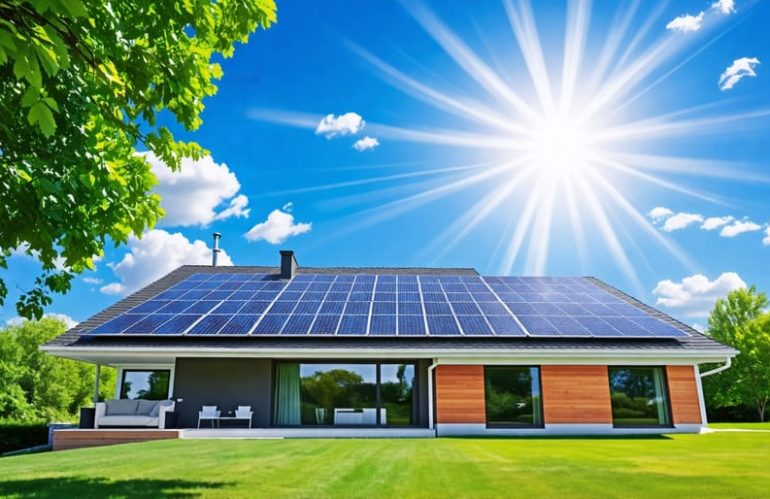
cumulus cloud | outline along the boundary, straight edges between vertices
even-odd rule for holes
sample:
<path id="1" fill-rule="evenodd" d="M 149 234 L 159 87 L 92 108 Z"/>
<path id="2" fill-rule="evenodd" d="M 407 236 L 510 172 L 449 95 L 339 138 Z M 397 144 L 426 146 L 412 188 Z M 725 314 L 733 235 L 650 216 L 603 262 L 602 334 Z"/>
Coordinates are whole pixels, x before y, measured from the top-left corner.
<path id="1" fill-rule="evenodd" d="M 710 280 L 702 274 L 698 274 L 683 278 L 679 283 L 669 280 L 659 281 L 652 293 L 657 297 L 656 303 L 665 307 L 676 311 L 687 317 L 703 317 L 707 316 L 717 299 L 723 297 L 732 290 L 745 287 L 745 283 L 736 272 L 725 272 L 714 280 Z"/>
<path id="2" fill-rule="evenodd" d="M 755 232 L 760 230 L 763 228 L 761 226 L 753 222 L 748 220 L 742 221 L 736 221 L 730 225 L 725 226 L 720 233 L 720 236 L 725 237 L 734 237 L 740 234 L 747 232 Z"/>
<path id="3" fill-rule="evenodd" d="M 711 231 L 723 226 L 733 221 L 735 217 L 729 216 L 725 216 L 721 217 L 711 217 L 707 218 L 701 226 L 701 229 Z"/>
<path id="4" fill-rule="evenodd" d="M 364 128 L 365 124 L 364 119 L 358 114 L 353 112 L 349 112 L 338 116 L 331 114 L 326 115 L 317 125 L 315 133 L 318 135 L 323 135 L 328 139 L 339 136 L 343 136 L 351 134 L 356 134 Z"/>
<path id="5" fill-rule="evenodd" d="M 97 285 L 95 284 L 100 284 L 104 281 L 100 278 L 94 277 L 85 277 L 82 279 L 84 283 L 91 284 Z"/>
<path id="6" fill-rule="evenodd" d="M 248 202 L 248 198 L 244 195 L 241 194 L 232 199 L 228 208 L 220 212 L 215 216 L 215 220 L 223 220 L 231 217 L 242 218 L 248 218 L 250 212 L 250 208 L 247 208 Z"/>
<path id="7" fill-rule="evenodd" d="M 656 207 L 648 212 L 648 216 L 656 223 L 674 214 L 673 211 L 665 207 Z"/>
<path id="8" fill-rule="evenodd" d="M 243 194 L 236 196 L 241 186 L 235 174 L 223 163 L 216 163 L 209 155 L 197 160 L 183 159 L 181 170 L 174 172 L 150 151 L 143 154 L 150 165 L 159 182 L 154 191 L 162 197 L 161 206 L 167 213 L 160 223 L 164 226 L 206 226 L 215 220 L 221 220 L 231 217 L 247 217 L 249 211 L 245 207 L 249 201 Z M 229 206 L 222 211 L 217 212 L 221 205 L 229 201 Z"/>
<path id="9" fill-rule="evenodd" d="M 69 315 L 57 313 L 48 313 L 44 314 L 44 318 L 51 318 L 56 319 L 65 324 L 68 330 L 76 326 L 79 323 L 69 316 Z M 7 320 L 6 323 L 7 326 L 14 326 L 21 325 L 26 319 L 18 316 Z"/>
<path id="10" fill-rule="evenodd" d="M 697 16 L 689 15 L 682 15 L 675 18 L 666 25 L 666 29 L 683 32 L 691 32 L 698 31 L 701 27 L 705 12 L 700 12 Z"/>
<path id="11" fill-rule="evenodd" d="M 734 0 L 718 0 L 711 4 L 712 8 L 721 12 L 721 13 L 726 15 L 731 13 L 735 13 L 736 11 L 734 4 Z"/>
<path id="12" fill-rule="evenodd" d="M 670 232 L 683 229 L 692 224 L 698 222 L 703 222 L 704 220 L 703 216 L 699 214 L 689 213 L 678 213 L 666 219 L 662 229 L 667 232 Z"/>
<path id="13" fill-rule="evenodd" d="M 762 244 L 766 246 L 770 246 L 770 227 L 767 227 L 765 231 L 765 236 L 762 241 Z"/>
<path id="14" fill-rule="evenodd" d="M 754 69 L 755 66 L 760 64 L 760 61 L 755 57 L 741 57 L 743 58 L 736 59 L 721 75 L 719 79 L 719 88 L 723 91 L 731 89 L 744 77 L 756 77 L 757 75 Z"/>
<path id="15" fill-rule="evenodd" d="M 308 232 L 312 229 L 312 223 L 295 223 L 294 217 L 291 213 L 292 207 L 292 203 L 287 203 L 284 207 L 272 211 L 264 222 L 259 223 L 252 227 L 244 236 L 250 241 L 255 241 L 264 240 L 271 244 L 280 244 L 290 237 Z"/>
<path id="16" fill-rule="evenodd" d="M 358 151 L 361 152 L 369 149 L 373 149 L 379 146 L 380 144 L 377 138 L 366 136 L 357 141 L 353 144 L 353 148 Z"/>
<path id="17" fill-rule="evenodd" d="M 107 284 L 100 289 L 101 293 L 115 295 L 123 295 L 131 293 L 158 279 L 182 265 L 210 265 L 212 260 L 212 250 L 201 240 L 190 241 L 182 233 L 170 233 L 164 230 L 156 229 L 145 233 L 141 239 L 133 237 L 128 241 L 128 251 L 120 261 L 116 263 L 109 264 L 118 280 Z M 224 266 L 233 265 L 232 258 L 223 250 L 219 255 L 218 264 Z"/>

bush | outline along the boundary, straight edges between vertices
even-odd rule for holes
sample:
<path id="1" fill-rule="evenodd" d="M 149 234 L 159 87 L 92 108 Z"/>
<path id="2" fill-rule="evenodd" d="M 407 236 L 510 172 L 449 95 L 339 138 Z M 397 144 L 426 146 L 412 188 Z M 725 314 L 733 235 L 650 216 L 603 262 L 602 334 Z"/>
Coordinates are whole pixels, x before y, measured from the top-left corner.
<path id="1" fill-rule="evenodd" d="M 48 428 L 45 422 L 0 422 L 0 454 L 12 451 L 49 443 L 48 442 Z"/>

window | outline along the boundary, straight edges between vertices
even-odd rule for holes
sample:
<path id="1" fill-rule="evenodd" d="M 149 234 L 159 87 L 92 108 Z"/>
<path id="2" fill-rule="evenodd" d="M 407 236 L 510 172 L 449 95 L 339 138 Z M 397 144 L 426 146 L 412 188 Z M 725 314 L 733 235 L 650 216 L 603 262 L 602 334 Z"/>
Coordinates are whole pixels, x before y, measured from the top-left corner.
<path id="1" fill-rule="evenodd" d="M 166 400 L 169 396 L 170 370 L 124 370 L 122 375 L 120 399 Z"/>
<path id="2" fill-rule="evenodd" d="M 274 418 L 275 425 L 332 426 L 408 426 L 414 424 L 414 393 L 415 365 L 410 363 L 392 364 L 367 363 L 353 364 L 285 363 L 276 364 Z"/>
<path id="3" fill-rule="evenodd" d="M 539 368 L 535 367 L 507 366 L 486 366 L 485 371 L 485 399 L 487 424 L 491 426 L 512 427 L 543 427 Z"/>
<path id="4" fill-rule="evenodd" d="M 613 422 L 616 427 L 637 427 L 670 426 L 670 414 L 664 369 L 660 367 L 609 367 L 609 377 L 613 417 Z"/>

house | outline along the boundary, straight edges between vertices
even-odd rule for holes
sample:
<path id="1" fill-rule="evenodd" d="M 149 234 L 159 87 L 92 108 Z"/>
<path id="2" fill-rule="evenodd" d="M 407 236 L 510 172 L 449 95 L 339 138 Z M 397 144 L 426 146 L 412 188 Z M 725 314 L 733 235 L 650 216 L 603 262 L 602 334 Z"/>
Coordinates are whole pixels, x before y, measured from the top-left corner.
<path id="1" fill-rule="evenodd" d="M 482 277 L 473 269 L 437 268 L 307 268 L 299 266 L 291 251 L 282 251 L 279 267 L 184 266 L 99 313 L 42 348 L 53 355 L 118 368 L 117 399 L 175 400 L 176 427 L 211 436 L 239 423 L 223 419 L 240 405 L 251 407 L 253 433 L 304 436 L 393 435 L 505 435 L 609 434 L 699 432 L 706 423 L 699 365 L 718 363 L 726 365 L 738 353 L 593 277 Z M 203 421 L 216 429 L 198 430 L 202 406 L 216 406 L 223 421 Z"/>

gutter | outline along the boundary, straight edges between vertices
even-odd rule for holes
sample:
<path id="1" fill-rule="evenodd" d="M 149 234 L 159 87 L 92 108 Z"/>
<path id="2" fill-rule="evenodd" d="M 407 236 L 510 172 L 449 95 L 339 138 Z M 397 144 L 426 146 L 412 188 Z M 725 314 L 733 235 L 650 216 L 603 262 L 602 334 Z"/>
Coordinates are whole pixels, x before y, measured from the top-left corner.
<path id="1" fill-rule="evenodd" d="M 428 429 L 433 430 L 435 434 L 437 431 L 434 424 L 434 387 L 433 376 L 435 368 L 439 365 L 438 360 L 434 358 L 432 362 L 427 371 L 428 373 L 428 416 L 429 424 Z"/>
<path id="2" fill-rule="evenodd" d="M 701 378 L 722 372 L 730 368 L 732 363 L 732 357 L 727 357 L 725 360 L 725 364 L 716 368 L 699 374 L 700 378 Z"/>

